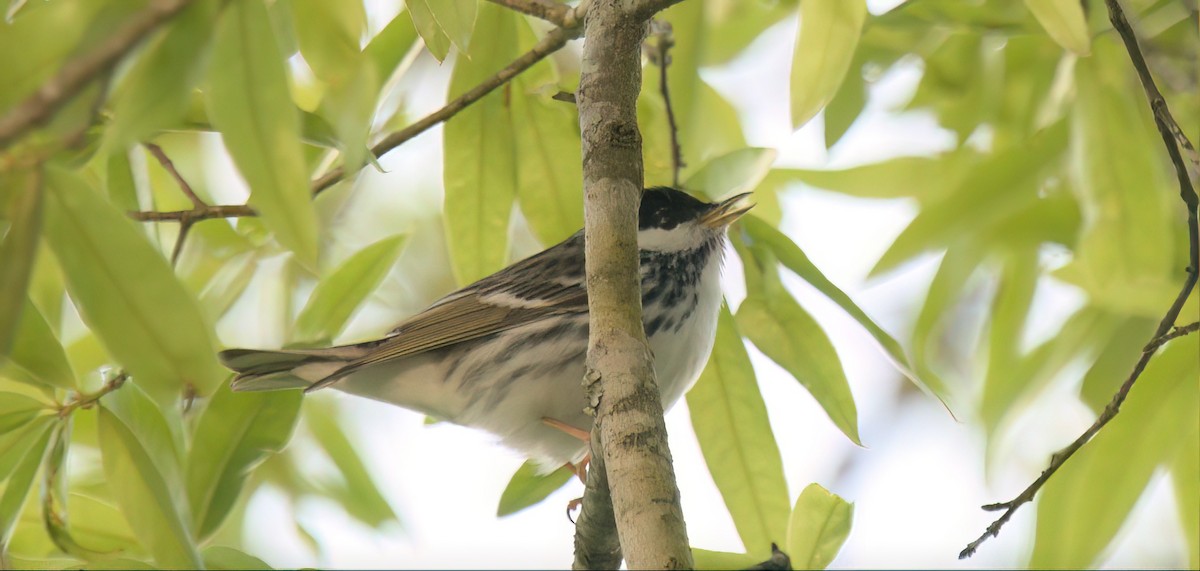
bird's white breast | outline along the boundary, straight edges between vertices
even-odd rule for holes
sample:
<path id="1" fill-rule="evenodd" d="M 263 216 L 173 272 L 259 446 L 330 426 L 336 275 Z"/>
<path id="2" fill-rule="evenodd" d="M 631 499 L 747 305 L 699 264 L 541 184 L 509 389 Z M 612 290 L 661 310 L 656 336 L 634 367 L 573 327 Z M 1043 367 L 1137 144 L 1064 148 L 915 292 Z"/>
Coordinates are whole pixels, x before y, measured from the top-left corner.
<path id="1" fill-rule="evenodd" d="M 706 364 L 714 343 L 718 314 L 722 298 L 720 283 L 721 266 L 718 255 L 714 254 L 703 271 L 698 286 L 698 303 L 679 329 L 666 328 L 650 336 L 650 345 L 655 357 L 655 371 L 665 410 L 669 409 L 695 383 Z M 675 308 L 681 315 L 685 308 Z"/>

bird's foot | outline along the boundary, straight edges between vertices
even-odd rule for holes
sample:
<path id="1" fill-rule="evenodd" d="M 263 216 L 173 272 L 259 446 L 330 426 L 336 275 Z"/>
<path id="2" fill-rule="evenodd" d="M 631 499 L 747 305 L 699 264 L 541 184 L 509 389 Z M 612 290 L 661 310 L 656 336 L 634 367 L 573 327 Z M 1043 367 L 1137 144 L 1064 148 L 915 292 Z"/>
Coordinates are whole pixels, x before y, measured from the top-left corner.
<path id="1" fill-rule="evenodd" d="M 542 417 L 543 424 L 560 431 L 568 435 L 578 439 L 586 443 L 590 442 L 590 432 L 553 418 L 547 417 Z"/>

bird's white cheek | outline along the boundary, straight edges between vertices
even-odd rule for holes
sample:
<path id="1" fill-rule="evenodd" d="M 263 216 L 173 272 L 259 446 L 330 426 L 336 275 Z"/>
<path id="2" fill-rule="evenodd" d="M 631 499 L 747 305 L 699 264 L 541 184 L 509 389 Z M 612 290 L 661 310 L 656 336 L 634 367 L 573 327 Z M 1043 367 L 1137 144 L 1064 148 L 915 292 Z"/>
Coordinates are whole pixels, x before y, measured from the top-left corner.
<path id="1" fill-rule="evenodd" d="M 640 249 L 661 252 L 674 252 L 694 249 L 704 242 L 706 237 L 701 230 L 691 223 L 685 223 L 671 230 L 652 228 L 638 231 L 638 243 Z"/>

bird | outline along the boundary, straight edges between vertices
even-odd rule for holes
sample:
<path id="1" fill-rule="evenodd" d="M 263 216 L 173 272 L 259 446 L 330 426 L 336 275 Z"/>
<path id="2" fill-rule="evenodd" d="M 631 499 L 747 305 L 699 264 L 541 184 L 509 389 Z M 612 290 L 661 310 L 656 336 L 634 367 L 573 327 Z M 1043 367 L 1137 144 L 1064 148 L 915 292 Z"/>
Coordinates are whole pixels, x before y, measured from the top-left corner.
<path id="1" fill-rule="evenodd" d="M 593 419 L 584 412 L 588 404 L 582 383 L 589 332 L 583 230 L 561 242 L 449 294 L 404 321 L 380 339 L 328 348 L 266 350 L 229 348 L 218 355 L 223 364 L 237 374 L 229 385 L 235 391 L 303 389 L 307 392 L 328 388 L 410 409 L 443 420 L 493 433 L 501 443 L 531 458 L 544 474 L 560 467 L 586 465 L 589 449 L 587 438 Z M 638 249 L 644 328 L 654 359 L 654 370 L 665 410 L 670 408 L 698 379 L 714 346 L 718 314 L 723 298 L 720 283 L 727 228 L 755 205 L 744 202 L 749 192 L 715 203 L 706 202 L 673 187 L 654 187 L 643 190 L 638 211 Z"/>

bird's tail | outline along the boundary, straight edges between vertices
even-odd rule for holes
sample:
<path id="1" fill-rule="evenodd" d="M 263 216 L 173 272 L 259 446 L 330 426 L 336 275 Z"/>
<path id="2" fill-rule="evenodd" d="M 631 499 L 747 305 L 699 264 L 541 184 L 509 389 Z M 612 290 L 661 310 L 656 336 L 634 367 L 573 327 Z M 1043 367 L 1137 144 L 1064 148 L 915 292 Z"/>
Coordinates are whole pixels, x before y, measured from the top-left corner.
<path id="1" fill-rule="evenodd" d="M 333 374 L 359 356 L 360 351 L 354 345 L 322 349 L 270 350 L 232 349 L 219 352 L 219 358 L 224 365 L 237 373 L 230 386 L 235 391 L 262 391 L 307 388 Z"/>

